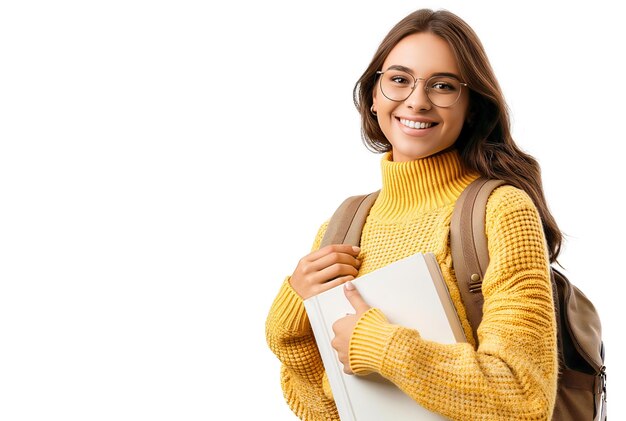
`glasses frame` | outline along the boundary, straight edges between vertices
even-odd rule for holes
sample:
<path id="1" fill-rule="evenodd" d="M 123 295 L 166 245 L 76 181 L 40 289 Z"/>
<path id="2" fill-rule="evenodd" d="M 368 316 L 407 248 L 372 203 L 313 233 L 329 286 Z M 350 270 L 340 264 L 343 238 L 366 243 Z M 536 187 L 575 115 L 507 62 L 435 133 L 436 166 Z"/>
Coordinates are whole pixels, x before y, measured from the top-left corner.
<path id="1" fill-rule="evenodd" d="M 434 78 L 441 77 L 443 75 L 434 75 L 428 78 L 423 78 L 419 77 L 417 78 L 411 74 L 407 72 L 399 70 L 402 72 L 412 77 L 414 81 L 414 83 L 409 94 L 405 98 L 400 100 L 396 100 L 388 97 L 385 93 L 382 87 L 382 77 L 379 77 L 383 75 L 388 71 L 377 71 L 376 74 L 379 79 L 379 86 L 382 94 L 388 99 L 394 102 L 402 102 L 407 100 L 413 93 L 418 85 L 419 81 L 424 81 L 424 91 L 426 92 L 426 96 L 429 102 L 434 106 L 441 108 L 448 108 L 454 106 L 460 99 L 463 87 L 468 87 L 468 83 L 462 82 L 457 78 L 452 76 L 444 76 L 455 79 L 460 83 L 461 87 L 459 90 L 459 93 L 456 99 L 452 104 L 445 106 L 441 106 L 434 103 L 431 99 L 429 95 L 429 85 L 428 81 Z"/>

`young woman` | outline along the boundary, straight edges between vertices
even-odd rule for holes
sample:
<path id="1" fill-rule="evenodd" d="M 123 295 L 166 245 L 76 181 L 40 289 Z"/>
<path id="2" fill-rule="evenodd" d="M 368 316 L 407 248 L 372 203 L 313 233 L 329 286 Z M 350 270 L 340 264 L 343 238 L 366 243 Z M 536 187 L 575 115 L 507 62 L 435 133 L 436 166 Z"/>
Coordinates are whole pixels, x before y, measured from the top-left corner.
<path id="1" fill-rule="evenodd" d="M 281 377 L 285 397 L 292 410 L 304 420 L 339 419 L 303 303 L 305 299 L 342 283 L 356 313 L 336 321 L 333 344 L 347 373 L 362 375 L 375 372 L 390 380 L 421 405 L 454 420 L 549 420 L 556 395 L 557 365 L 556 329 L 548 262 L 557 260 L 562 236 L 544 201 L 538 163 L 517 148 L 512 138 L 506 104 L 479 39 L 466 23 L 448 11 L 418 10 L 400 21 L 387 35 L 354 89 L 355 103 L 361 115 L 364 140 L 372 150 L 382 152 L 382 190 L 364 225 L 360 249 L 336 244 L 317 250 L 327 225 L 323 224 L 313 245 L 313 251 L 301 259 L 292 275 L 285 280 L 266 320 L 268 345 L 282 362 Z M 369 307 L 349 281 L 419 251 L 435 253 L 470 343 L 445 345 L 423 340 L 418 331 L 389 323 L 381 310 Z M 452 267 L 448 228 L 455 201 L 466 186 L 480 176 L 507 180 L 508 184 L 495 190 L 488 200 L 486 223 L 490 262 L 482 287 L 485 301 L 478 338 L 474 338 L 461 299 Z"/>

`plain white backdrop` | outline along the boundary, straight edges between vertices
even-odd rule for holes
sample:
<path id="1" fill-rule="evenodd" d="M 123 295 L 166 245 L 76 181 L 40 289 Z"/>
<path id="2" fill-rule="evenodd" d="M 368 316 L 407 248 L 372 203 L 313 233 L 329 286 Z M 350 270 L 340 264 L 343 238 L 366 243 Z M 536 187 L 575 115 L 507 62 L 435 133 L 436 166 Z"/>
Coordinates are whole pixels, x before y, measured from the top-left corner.
<path id="1" fill-rule="evenodd" d="M 382 1 L 252 2 L 213 3 L 198 1 L 26 1 L 0 3 L 0 420 L 295 420 L 283 400 L 279 382 L 279 363 L 265 344 L 264 320 L 280 284 L 310 247 L 318 227 L 345 197 L 380 188 L 379 157 L 367 151 L 360 141 L 359 118 L 352 104 L 352 88 L 387 31 L 405 15 L 420 7 L 446 8 L 466 19 L 482 40 L 511 108 L 514 136 L 520 146 L 540 160 L 548 203 L 568 238 L 561 260 L 571 280 L 594 301 L 602 318 L 607 354 L 610 415 L 622 420 L 625 370 L 621 348 L 624 290 L 623 198 L 625 69 L 620 51 L 626 33 L 620 15 L 609 0 L 591 2 Z"/>

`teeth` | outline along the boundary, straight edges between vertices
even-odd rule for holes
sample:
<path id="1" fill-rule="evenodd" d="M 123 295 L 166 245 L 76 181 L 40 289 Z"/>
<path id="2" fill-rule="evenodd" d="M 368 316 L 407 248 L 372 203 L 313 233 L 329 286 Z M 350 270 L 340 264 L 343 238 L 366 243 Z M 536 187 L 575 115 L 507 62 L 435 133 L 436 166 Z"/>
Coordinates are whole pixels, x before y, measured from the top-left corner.
<path id="1" fill-rule="evenodd" d="M 417 122 L 405 119 L 400 119 L 400 122 L 404 125 L 411 128 L 418 129 L 423 129 L 431 127 L 434 123 L 418 122 Z"/>

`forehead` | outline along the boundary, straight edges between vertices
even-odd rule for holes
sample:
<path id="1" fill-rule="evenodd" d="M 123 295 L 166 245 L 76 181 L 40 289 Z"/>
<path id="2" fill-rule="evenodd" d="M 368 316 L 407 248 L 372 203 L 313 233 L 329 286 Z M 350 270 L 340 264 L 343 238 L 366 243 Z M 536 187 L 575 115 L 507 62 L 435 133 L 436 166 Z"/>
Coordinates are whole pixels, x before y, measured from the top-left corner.
<path id="1" fill-rule="evenodd" d="M 422 77 L 433 73 L 444 72 L 459 74 L 459 68 L 451 48 L 446 41 L 438 36 L 431 33 L 416 33 L 408 36 L 402 39 L 391 51 L 384 62 L 383 67 L 383 71 L 393 65 L 401 65 L 413 70 L 414 74 Z"/>

